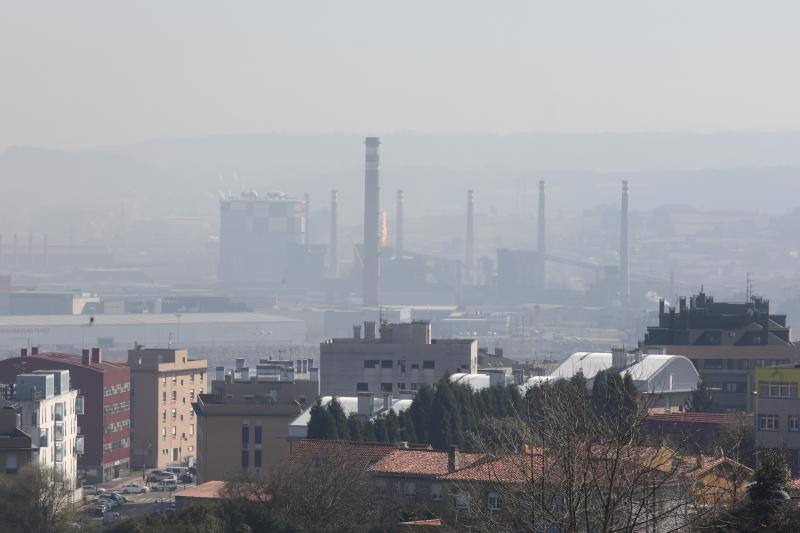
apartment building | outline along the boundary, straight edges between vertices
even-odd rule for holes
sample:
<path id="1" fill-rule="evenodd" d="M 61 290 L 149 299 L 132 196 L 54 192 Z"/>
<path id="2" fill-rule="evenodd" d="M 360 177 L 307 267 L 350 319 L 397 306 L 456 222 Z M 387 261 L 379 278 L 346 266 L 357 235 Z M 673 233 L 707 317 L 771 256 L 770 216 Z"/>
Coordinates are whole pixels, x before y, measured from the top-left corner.
<path id="1" fill-rule="evenodd" d="M 21 349 L 20 356 L 0 360 L 0 383 L 14 383 L 17 375 L 42 370 L 68 370 L 72 388 L 79 390 L 79 395 L 84 397 L 84 413 L 78 415 L 77 423 L 84 438 L 85 453 L 78 458 L 79 476 L 88 482 L 95 483 L 107 481 L 126 475 L 129 471 L 130 443 L 130 402 L 131 398 L 130 369 L 123 363 L 104 361 L 102 351 L 98 348 L 84 349 L 81 355 L 39 351 L 38 347 L 34 347 L 29 351 L 25 348 Z"/>
<path id="2" fill-rule="evenodd" d="M 14 384 L 0 384 L 0 394 L 3 399 L 4 406 L 14 408 L 19 415 L 20 429 L 32 438 L 32 442 L 38 446 L 38 452 L 32 461 L 44 466 L 53 468 L 63 475 L 67 486 L 73 490 L 77 488 L 78 473 L 77 458 L 84 453 L 84 445 L 83 436 L 78 434 L 77 416 L 83 413 L 83 397 L 79 397 L 77 391 L 70 388 L 69 370 L 40 370 L 35 372 L 17 375 Z"/>
<path id="3" fill-rule="evenodd" d="M 375 322 L 365 322 L 363 339 L 360 326 L 354 326 L 353 338 L 335 338 L 320 343 L 320 391 L 322 395 L 343 396 L 353 396 L 358 392 L 369 392 L 379 396 L 407 390 L 415 391 L 423 384 L 432 385 L 449 373 L 477 373 L 477 341 L 473 339 L 433 339 L 429 321 L 415 321 L 408 323 L 382 323 L 376 337 Z"/>
<path id="4" fill-rule="evenodd" d="M 164 468 L 171 465 L 192 463 L 196 455 L 196 422 L 192 404 L 207 388 L 207 361 L 190 358 L 187 349 L 148 349 L 140 348 L 128 351 L 128 366 L 131 372 L 132 394 L 132 435 L 133 447 L 131 460 L 134 468 Z"/>
<path id="5" fill-rule="evenodd" d="M 18 411 L 12 406 L 0 407 L 0 472 L 7 474 L 15 474 L 20 469 L 33 462 L 38 462 L 38 445 L 31 436 L 21 428 L 21 417 Z"/>
<path id="6" fill-rule="evenodd" d="M 786 321 L 786 315 L 771 314 L 768 300 L 754 296 L 745 302 L 716 302 L 702 291 L 688 299 L 680 297 L 678 308 L 666 309 L 663 299 L 659 305 L 659 324 L 648 328 L 642 348 L 645 352 L 656 347 L 666 348 L 669 353 L 689 357 L 703 381 L 711 389 L 715 401 L 723 409 L 730 412 L 752 412 L 755 387 L 753 368 L 783 366 L 800 363 L 798 346 L 791 341 L 791 330 Z"/>
<path id="7" fill-rule="evenodd" d="M 211 394 L 200 394 L 194 405 L 197 421 L 197 464 L 199 481 L 226 480 L 244 471 L 259 474 L 274 465 L 286 460 L 289 452 L 289 424 L 300 415 L 303 409 L 313 403 L 319 392 L 319 382 L 314 380 L 275 379 L 265 376 L 242 376 L 241 370 L 224 375 L 222 380 L 214 380 Z"/>
<path id="8" fill-rule="evenodd" d="M 800 397 L 797 392 L 800 387 L 800 367 L 787 367 L 783 368 L 755 368 L 756 396 L 754 418 L 756 448 L 780 449 L 785 451 L 788 462 L 794 476 L 800 474 Z"/>

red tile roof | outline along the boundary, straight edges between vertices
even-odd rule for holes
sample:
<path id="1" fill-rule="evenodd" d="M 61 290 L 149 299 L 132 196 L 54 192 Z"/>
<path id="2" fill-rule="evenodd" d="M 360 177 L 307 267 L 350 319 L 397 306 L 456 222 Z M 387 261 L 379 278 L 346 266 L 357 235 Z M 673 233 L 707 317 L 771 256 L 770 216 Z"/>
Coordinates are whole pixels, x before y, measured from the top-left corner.
<path id="1" fill-rule="evenodd" d="M 649 414 L 645 419 L 646 422 L 670 422 L 690 424 L 735 424 L 743 421 L 743 415 L 739 414 L 723 413 L 702 413 L 684 412 L 682 413 L 659 413 Z"/>
<path id="2" fill-rule="evenodd" d="M 384 456 L 370 468 L 370 472 L 383 474 L 428 476 L 435 477 L 444 475 L 448 473 L 448 452 L 431 450 L 396 449 Z M 481 458 L 485 454 L 459 452 L 459 459 L 460 469 L 469 466 Z"/>
<path id="3" fill-rule="evenodd" d="M 358 463 L 369 466 L 397 449 L 397 445 L 390 443 L 351 441 L 322 440 L 318 439 L 302 439 L 300 440 L 291 440 L 288 462 L 292 464 L 308 464 L 314 460 L 329 457 L 336 457 L 348 462 Z M 430 445 L 409 445 L 411 449 L 419 450 L 430 449 Z"/>

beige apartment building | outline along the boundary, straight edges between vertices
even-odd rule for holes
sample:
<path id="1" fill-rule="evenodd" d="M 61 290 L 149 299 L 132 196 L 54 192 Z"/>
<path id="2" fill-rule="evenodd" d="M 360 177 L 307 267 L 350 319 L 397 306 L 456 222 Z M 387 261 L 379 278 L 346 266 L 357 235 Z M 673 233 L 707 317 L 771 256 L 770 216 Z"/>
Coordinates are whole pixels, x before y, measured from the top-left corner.
<path id="1" fill-rule="evenodd" d="M 310 380 L 276 380 L 257 376 L 237 379 L 228 373 L 223 380 L 212 382 L 212 393 L 200 395 L 195 404 L 197 416 L 197 455 L 198 481 L 225 480 L 245 471 L 258 475 L 274 465 L 286 460 L 289 452 L 288 436 L 290 423 L 302 413 L 303 409 L 312 404 L 318 396 L 319 382 Z"/>
<path id="2" fill-rule="evenodd" d="M 164 468 L 171 465 L 191 463 L 196 456 L 196 422 L 192 404 L 198 396 L 208 389 L 207 361 L 190 359 L 187 349 L 137 349 L 128 351 L 128 363 L 131 373 L 131 396 L 132 442 L 131 461 L 133 468 Z"/>

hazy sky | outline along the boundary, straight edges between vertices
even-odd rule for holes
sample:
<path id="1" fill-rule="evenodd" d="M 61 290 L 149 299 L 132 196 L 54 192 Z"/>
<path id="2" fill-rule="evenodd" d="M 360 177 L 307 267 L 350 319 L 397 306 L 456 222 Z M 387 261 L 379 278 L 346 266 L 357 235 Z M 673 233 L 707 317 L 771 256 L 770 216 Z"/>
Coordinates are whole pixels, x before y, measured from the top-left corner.
<path id="1" fill-rule="evenodd" d="M 460 0 L 225 2 L 175 1 L 0 1 L 0 150 L 10 145 L 79 146 L 124 143 L 157 137 L 262 132 L 454 132 L 720 130 L 800 128 L 800 33 L 800 1 L 714 1 L 477 1 Z"/>

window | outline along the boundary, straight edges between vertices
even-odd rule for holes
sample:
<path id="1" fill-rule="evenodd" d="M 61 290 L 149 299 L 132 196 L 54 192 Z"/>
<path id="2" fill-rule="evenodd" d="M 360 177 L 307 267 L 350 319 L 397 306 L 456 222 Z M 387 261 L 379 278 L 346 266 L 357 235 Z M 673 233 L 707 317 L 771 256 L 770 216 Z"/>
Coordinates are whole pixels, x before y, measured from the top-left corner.
<path id="1" fill-rule="evenodd" d="M 173 402 L 177 400 L 177 391 L 172 390 L 172 400 Z"/>
<path id="2" fill-rule="evenodd" d="M 358 384 L 357 382 L 356 390 L 360 392 L 366 391 L 370 390 L 369 389 L 368 383 L 364 382 L 359 382 Z"/>
<path id="3" fill-rule="evenodd" d="M 165 438 L 167 434 L 166 426 L 165 426 L 163 427 L 162 428 L 162 437 L 164 437 Z"/>
<path id="4" fill-rule="evenodd" d="M 163 393 L 162 391 L 162 404 L 165 404 L 167 400 L 167 394 L 165 390 Z"/>
<path id="5" fill-rule="evenodd" d="M 758 427 L 759 431 L 779 431 L 779 415 L 758 415 Z"/>
<path id="6" fill-rule="evenodd" d="M 782 398 L 797 398 L 797 383 L 787 382 L 759 382 L 759 395 L 763 397 Z"/>
<path id="7" fill-rule="evenodd" d="M 741 370 L 745 370 L 749 369 L 750 363 L 748 359 L 743 359 L 739 361 L 739 367 Z"/>
<path id="8" fill-rule="evenodd" d="M 171 379 L 173 385 L 175 385 L 177 382 L 177 378 L 174 374 Z"/>
<path id="9" fill-rule="evenodd" d="M 461 510 L 465 510 L 469 508 L 471 497 L 469 493 L 465 491 L 461 490 L 455 494 L 455 501 L 457 509 Z"/>
<path id="10" fill-rule="evenodd" d="M 384 369 L 392 369 L 393 367 L 393 365 L 392 360 L 382 360 L 381 363 L 381 368 Z"/>
<path id="11" fill-rule="evenodd" d="M 249 425 L 247 424 L 243 424 L 242 427 L 241 434 L 242 448 L 246 450 L 249 442 Z"/>
<path id="12" fill-rule="evenodd" d="M 262 428 L 259 424 L 254 427 L 254 443 L 258 445 L 262 443 Z"/>
<path id="13" fill-rule="evenodd" d="M 496 511 L 501 509 L 500 498 L 498 494 L 493 492 L 489 492 L 487 496 L 487 506 L 488 510 L 492 511 Z"/>
<path id="14" fill-rule="evenodd" d="M 176 426 L 172 426 L 172 428 L 171 432 L 172 436 L 176 436 L 177 432 L 176 430 Z"/>
<path id="15" fill-rule="evenodd" d="M 194 389 L 190 389 L 190 400 L 193 401 L 194 401 L 195 397 L 195 393 Z"/>
<path id="16" fill-rule="evenodd" d="M 364 360 L 364 368 L 367 369 L 373 369 L 378 367 L 379 361 L 377 360 Z"/>
<path id="17" fill-rule="evenodd" d="M 412 369 L 419 369 L 419 364 L 417 363 L 412 363 L 411 366 Z"/>
<path id="18" fill-rule="evenodd" d="M 427 361 L 423 361 L 423 369 L 435 369 L 435 361 L 431 360 L 425 360 Z"/>
<path id="19" fill-rule="evenodd" d="M 402 382 L 399 382 L 397 385 L 399 391 L 403 391 L 406 390 L 406 384 Z"/>
<path id="20" fill-rule="evenodd" d="M 440 501 L 441 499 L 441 484 L 437 483 L 433 483 L 432 485 L 431 483 L 431 499 L 434 501 Z"/>
<path id="21" fill-rule="evenodd" d="M 412 383 L 411 385 L 411 389 L 412 391 L 416 391 L 418 388 L 418 384 L 416 383 Z"/>
<path id="22" fill-rule="evenodd" d="M 189 429 L 189 433 L 190 435 L 194 435 L 194 424 L 190 424 Z"/>
<path id="23" fill-rule="evenodd" d="M 254 450 L 254 466 L 255 468 L 259 468 L 261 467 L 261 463 L 262 451 L 260 450 Z"/>
<path id="24" fill-rule="evenodd" d="M 393 384 L 391 383 L 381 383 L 381 391 L 384 392 L 392 392 L 393 388 Z"/>
<path id="25" fill-rule="evenodd" d="M 177 415 L 177 411 L 176 408 L 172 408 L 171 412 L 171 416 L 173 420 L 176 419 Z"/>
<path id="26" fill-rule="evenodd" d="M 404 491 L 406 496 L 414 496 L 416 493 L 416 483 L 414 482 L 406 482 L 405 487 L 404 486 L 405 491 Z"/>
<path id="27" fill-rule="evenodd" d="M 241 468 L 248 468 L 249 464 L 249 452 L 246 450 L 242 450 L 241 455 Z"/>
<path id="28" fill-rule="evenodd" d="M 724 359 L 706 359 L 704 362 L 704 369 L 715 369 L 720 370 L 724 368 Z"/>
<path id="29" fill-rule="evenodd" d="M 788 415 L 788 431 L 795 432 L 800 431 L 800 417 L 797 415 Z"/>

